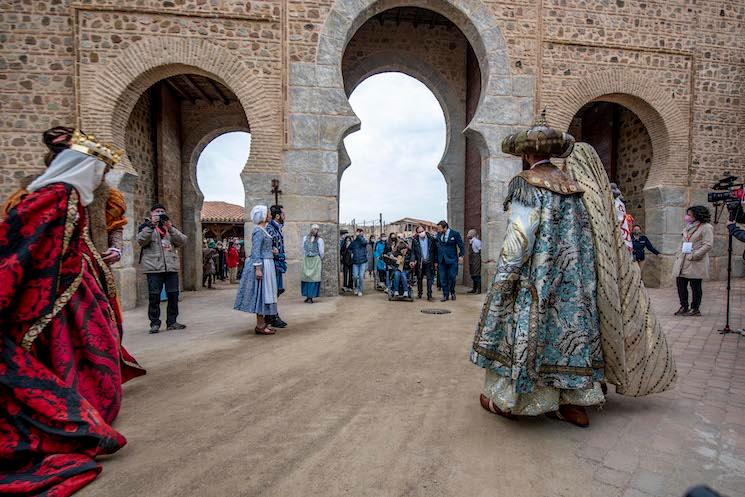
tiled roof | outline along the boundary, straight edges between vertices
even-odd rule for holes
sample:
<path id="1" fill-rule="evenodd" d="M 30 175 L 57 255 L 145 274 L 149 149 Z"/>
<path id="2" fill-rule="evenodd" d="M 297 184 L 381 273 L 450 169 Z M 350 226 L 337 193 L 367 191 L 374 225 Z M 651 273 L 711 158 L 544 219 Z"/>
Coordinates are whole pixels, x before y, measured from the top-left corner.
<path id="1" fill-rule="evenodd" d="M 243 206 L 220 201 L 204 201 L 201 212 L 201 219 L 202 223 L 245 223 L 245 210 Z"/>

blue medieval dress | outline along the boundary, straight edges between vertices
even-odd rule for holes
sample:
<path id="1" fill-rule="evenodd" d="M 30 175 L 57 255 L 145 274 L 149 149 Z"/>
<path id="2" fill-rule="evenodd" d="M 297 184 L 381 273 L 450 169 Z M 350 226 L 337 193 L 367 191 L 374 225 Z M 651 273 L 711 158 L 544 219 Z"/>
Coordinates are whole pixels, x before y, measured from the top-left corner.
<path id="1" fill-rule="evenodd" d="M 582 192 L 574 181 L 552 164 L 542 164 L 520 174 L 511 181 L 505 205 L 510 211 L 510 219 L 495 276 L 483 307 L 469 359 L 486 370 L 484 393 L 502 411 L 518 415 L 536 415 L 557 410 L 562 403 L 582 406 L 599 405 L 605 401 L 599 383 L 605 378 L 596 295 L 596 273 L 592 230 L 588 213 L 582 201 Z"/>
<path id="2" fill-rule="evenodd" d="M 322 263 L 322 259 L 324 251 L 324 241 L 319 237 L 311 237 L 306 235 L 303 239 L 303 244 L 302 251 L 304 256 L 301 265 L 301 293 L 303 297 L 310 298 L 317 298 L 320 294 Z"/>
<path id="3" fill-rule="evenodd" d="M 277 283 L 272 246 L 272 237 L 264 228 L 257 226 L 253 230 L 251 239 L 252 241 L 250 257 L 246 260 L 235 302 L 234 309 L 250 313 L 267 316 L 277 315 Z M 263 267 L 263 276 L 260 280 L 256 278 L 256 267 Z"/>

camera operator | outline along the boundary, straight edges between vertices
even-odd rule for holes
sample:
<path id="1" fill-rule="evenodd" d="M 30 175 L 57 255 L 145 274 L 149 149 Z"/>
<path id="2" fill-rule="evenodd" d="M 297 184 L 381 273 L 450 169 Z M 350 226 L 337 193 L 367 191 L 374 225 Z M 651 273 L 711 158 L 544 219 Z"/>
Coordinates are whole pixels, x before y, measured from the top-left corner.
<path id="1" fill-rule="evenodd" d="M 745 211 L 745 198 L 743 198 L 739 204 L 735 204 L 734 208 L 730 208 L 729 204 L 728 206 L 730 213 L 729 221 L 727 223 L 727 227 L 731 236 L 736 239 L 742 242 L 745 242 L 745 230 L 737 226 L 736 221 L 739 213 Z M 745 261 L 745 252 L 743 252 L 743 258 Z"/>
<path id="2" fill-rule="evenodd" d="M 149 302 L 148 315 L 150 322 L 150 333 L 158 333 L 161 324 L 160 315 L 160 298 L 161 291 L 164 285 L 167 296 L 167 315 L 166 324 L 168 330 L 183 330 L 186 326 L 177 322 L 178 310 L 179 284 L 178 272 L 180 268 L 179 257 L 175 249 L 185 245 L 187 237 L 173 226 L 162 204 L 156 204 L 151 207 L 150 217 L 145 220 L 138 230 L 137 241 L 141 248 L 140 261 L 148 283 Z"/>

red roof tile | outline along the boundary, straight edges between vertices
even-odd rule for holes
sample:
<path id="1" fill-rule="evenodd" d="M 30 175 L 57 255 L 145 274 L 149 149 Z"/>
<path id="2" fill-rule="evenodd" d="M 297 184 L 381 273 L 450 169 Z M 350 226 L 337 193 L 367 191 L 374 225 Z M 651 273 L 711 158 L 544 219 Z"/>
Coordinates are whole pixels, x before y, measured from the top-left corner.
<path id="1" fill-rule="evenodd" d="M 201 213 L 201 219 L 202 223 L 245 223 L 245 210 L 243 206 L 220 201 L 204 201 Z"/>

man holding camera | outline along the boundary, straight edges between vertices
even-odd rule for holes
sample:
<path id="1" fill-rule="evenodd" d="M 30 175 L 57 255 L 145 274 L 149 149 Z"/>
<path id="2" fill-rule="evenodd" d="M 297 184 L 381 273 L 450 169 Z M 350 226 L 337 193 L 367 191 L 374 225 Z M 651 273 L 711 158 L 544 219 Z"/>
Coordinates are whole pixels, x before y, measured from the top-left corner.
<path id="1" fill-rule="evenodd" d="M 178 310 L 179 285 L 178 272 L 180 268 L 179 256 L 176 250 L 185 244 L 187 237 L 173 226 L 162 204 L 155 204 L 151 209 L 150 215 L 140 227 L 137 237 L 137 243 L 141 246 L 140 262 L 147 277 L 149 300 L 148 316 L 150 320 L 150 333 L 158 333 L 161 324 L 160 315 L 160 298 L 161 290 L 165 286 L 167 297 L 167 313 L 166 324 L 168 330 L 183 330 L 186 326 L 177 322 Z"/>

